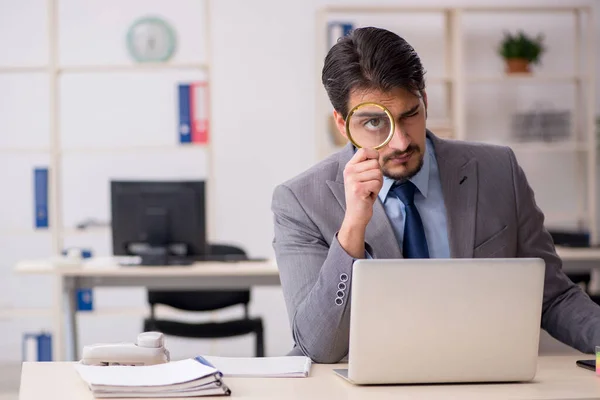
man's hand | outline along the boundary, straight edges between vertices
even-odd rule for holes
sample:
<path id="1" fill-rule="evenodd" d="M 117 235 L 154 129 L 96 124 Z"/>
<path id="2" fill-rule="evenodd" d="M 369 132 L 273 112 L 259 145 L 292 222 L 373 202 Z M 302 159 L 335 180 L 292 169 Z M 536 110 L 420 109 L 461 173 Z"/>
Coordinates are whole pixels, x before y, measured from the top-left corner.
<path id="1" fill-rule="evenodd" d="M 364 244 L 365 229 L 373 214 L 373 207 L 383 183 L 383 175 L 378 161 L 379 153 L 374 149 L 360 148 L 347 164 L 344 170 L 346 209 L 345 217 L 338 235 L 338 240 L 340 244 L 349 255 L 356 258 L 363 258 L 365 253 Z"/>

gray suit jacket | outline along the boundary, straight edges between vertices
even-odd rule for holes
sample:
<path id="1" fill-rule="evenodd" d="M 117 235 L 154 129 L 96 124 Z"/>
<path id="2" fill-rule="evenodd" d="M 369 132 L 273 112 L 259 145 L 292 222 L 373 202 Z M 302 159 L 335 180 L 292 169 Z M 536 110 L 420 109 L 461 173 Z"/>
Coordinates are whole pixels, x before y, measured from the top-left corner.
<path id="1" fill-rule="evenodd" d="M 600 341 L 600 308 L 577 286 L 566 277 L 550 236 L 544 227 L 544 216 L 535 203 L 534 195 L 511 149 L 505 147 L 439 139 L 428 131 L 435 148 L 446 209 L 451 258 L 541 257 L 546 263 L 546 269 L 543 302 L 542 327 L 559 340 L 584 352 L 591 353 Z M 349 305 L 353 258 L 344 251 L 335 237 L 345 214 L 345 199 L 343 169 L 354 153 L 351 144 L 298 176 L 275 188 L 272 203 L 275 230 L 273 243 L 295 344 L 292 354 L 304 354 L 316 362 L 329 363 L 337 362 L 346 356 L 349 348 Z M 372 219 L 367 226 L 365 244 L 367 251 L 375 258 L 401 258 L 402 254 L 382 203 L 377 199 Z M 343 304 L 335 305 L 339 283 L 345 274 L 349 278 Z"/>

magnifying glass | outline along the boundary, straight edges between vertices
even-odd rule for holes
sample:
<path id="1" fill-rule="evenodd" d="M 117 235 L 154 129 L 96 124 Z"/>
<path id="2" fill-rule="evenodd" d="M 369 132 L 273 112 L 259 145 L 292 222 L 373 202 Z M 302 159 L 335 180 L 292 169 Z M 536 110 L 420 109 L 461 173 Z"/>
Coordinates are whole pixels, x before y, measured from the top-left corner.
<path id="1" fill-rule="evenodd" d="M 385 107 L 377 103 L 367 102 L 355 106 L 348 114 L 345 125 L 347 137 L 357 148 L 371 148 L 376 150 L 382 148 L 392 139 L 395 129 L 395 122 L 389 110 Z"/>

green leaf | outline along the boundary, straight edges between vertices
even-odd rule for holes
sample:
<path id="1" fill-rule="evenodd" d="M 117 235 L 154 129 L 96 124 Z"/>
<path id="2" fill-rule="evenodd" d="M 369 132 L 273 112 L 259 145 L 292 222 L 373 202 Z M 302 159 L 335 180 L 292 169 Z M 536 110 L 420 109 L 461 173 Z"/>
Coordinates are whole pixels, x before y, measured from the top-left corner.
<path id="1" fill-rule="evenodd" d="M 520 30 L 515 35 L 508 32 L 504 32 L 503 38 L 498 47 L 498 52 L 504 59 L 515 58 L 522 58 L 539 65 L 541 56 L 546 50 L 544 43 L 544 38 L 543 34 L 539 34 L 535 37 L 529 37 L 524 31 Z"/>

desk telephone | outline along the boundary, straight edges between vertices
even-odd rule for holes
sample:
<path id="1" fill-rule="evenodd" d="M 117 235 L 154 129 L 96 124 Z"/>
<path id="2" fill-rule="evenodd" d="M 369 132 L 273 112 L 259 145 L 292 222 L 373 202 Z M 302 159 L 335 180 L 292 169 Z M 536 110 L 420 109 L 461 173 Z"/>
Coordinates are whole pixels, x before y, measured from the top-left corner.
<path id="1" fill-rule="evenodd" d="M 170 362 L 170 355 L 168 351 L 164 346 L 164 337 L 162 333 L 158 332 L 145 332 L 139 334 L 135 343 L 104 343 L 84 346 L 81 363 L 87 365 L 129 365 L 133 366 L 152 365 Z"/>

